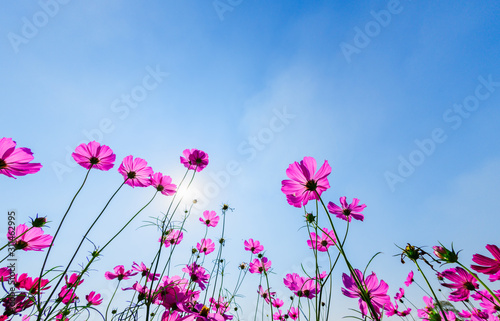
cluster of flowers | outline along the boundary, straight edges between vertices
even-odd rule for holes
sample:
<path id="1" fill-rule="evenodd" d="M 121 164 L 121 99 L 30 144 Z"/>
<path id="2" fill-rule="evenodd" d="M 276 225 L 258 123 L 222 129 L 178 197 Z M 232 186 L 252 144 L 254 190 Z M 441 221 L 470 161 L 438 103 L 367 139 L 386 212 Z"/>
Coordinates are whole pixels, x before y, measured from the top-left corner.
<path id="1" fill-rule="evenodd" d="M 287 274 L 282 282 L 292 293 L 290 302 L 285 308 L 285 301 L 270 290 L 272 263 L 265 255 L 263 246 L 258 240 L 250 239 L 243 242 L 244 249 L 251 253 L 248 262 L 239 264 L 240 275 L 232 292 L 223 287 L 225 262 L 223 258 L 225 214 L 230 208 L 224 203 L 221 216 L 215 211 L 205 210 L 198 219 L 205 227 L 205 234 L 193 248 L 191 257 L 181 268 L 182 276 L 170 274 L 172 253 L 184 238 L 184 227 L 189 211 L 181 222 L 173 222 L 173 216 L 183 197 L 176 200 L 178 190 L 189 172 L 194 176 L 208 165 L 208 154 L 196 149 L 185 149 L 179 161 L 186 167 L 186 174 L 178 185 L 173 184 L 170 177 L 153 171 L 143 159 L 130 156 L 124 158 L 118 169 L 124 180 L 109 202 L 123 185 L 134 187 L 154 186 L 154 197 L 140 210 L 103 247 L 95 247 L 85 266 L 77 273 L 68 273 L 70 266 L 90 230 L 106 209 L 106 205 L 82 239 L 72 258 L 54 278 L 46 276 L 54 270 L 44 268 L 58 232 L 53 235 L 46 234 L 42 229 L 47 222 L 46 217 L 34 217 L 30 225 L 20 224 L 7 233 L 9 241 L 0 251 L 9 246 L 8 258 L 12 251 L 47 251 L 38 277 L 16 273 L 7 266 L 0 268 L 0 281 L 6 293 L 1 299 L 4 310 L 0 321 L 21 317 L 23 321 L 58 320 L 64 321 L 77 318 L 85 311 L 96 311 L 104 320 L 108 320 L 111 303 L 123 279 L 132 283 L 121 290 L 132 295 L 123 311 L 111 310 L 111 318 L 120 320 L 157 319 L 164 321 L 218 321 L 238 319 L 237 293 L 247 273 L 261 276 L 257 287 L 258 301 L 262 299 L 271 320 L 329 319 L 330 313 L 333 272 L 339 258 L 343 258 L 349 273 L 343 273 L 341 291 L 346 297 L 358 299 L 359 314 L 365 319 L 380 320 L 385 316 L 413 317 L 403 287 L 399 288 L 392 300 L 388 293 L 390 287 L 373 272 L 367 274 L 352 266 L 344 249 L 349 224 L 354 220 L 363 221 L 365 205 L 355 198 L 349 204 L 345 196 L 340 197 L 339 204 L 322 202 L 322 194 L 331 187 L 327 179 L 332 169 L 326 160 L 318 171 L 316 160 L 311 157 L 292 163 L 286 171 L 287 179 L 282 181 L 282 191 L 291 206 L 304 209 L 308 236 L 304 243 L 313 251 L 316 262 L 315 270 L 302 275 L 295 273 Z M 420 309 L 416 308 L 418 317 L 431 321 L 453 321 L 457 319 L 479 321 L 499 321 L 500 301 L 500 290 L 491 290 L 473 271 L 488 275 L 490 283 L 500 280 L 500 249 L 494 245 L 485 246 L 494 258 L 478 254 L 473 256 L 470 268 L 459 262 L 457 253 L 442 246 L 434 246 L 434 257 L 419 248 L 409 244 L 402 250 L 401 261 L 408 257 L 415 265 L 430 289 L 423 298 L 426 307 Z M 128 270 L 121 264 L 104 273 L 105 279 L 117 283 L 115 293 L 107 303 L 99 292 L 93 291 L 85 295 L 86 305 L 81 304 L 77 292 L 94 261 L 103 251 L 155 197 L 158 193 L 173 197 L 168 212 L 158 219 L 159 247 L 150 265 L 134 262 Z M 17 148 L 12 138 L 1 138 L 0 143 L 0 173 L 13 178 L 38 172 L 42 166 L 33 162 L 33 155 L 28 148 Z M 75 161 L 89 171 L 83 183 L 73 199 L 78 195 L 92 169 L 107 171 L 114 167 L 116 156 L 110 148 L 94 141 L 77 147 L 72 155 Z M 425 262 L 433 271 L 442 286 L 451 289 L 447 302 L 438 299 L 418 262 Z M 309 201 L 315 201 L 314 208 L 323 208 L 330 227 L 318 226 L 320 213 L 309 212 L 306 207 Z M 317 263 L 320 253 L 338 256 L 326 269 Z M 222 217 L 222 233 L 216 242 L 207 237 L 209 229 L 219 226 Z M 431 263 L 458 265 L 440 272 L 434 269 Z M 345 235 L 339 235 L 336 229 L 339 222 L 347 225 Z M 450 302 L 462 302 L 467 309 L 458 312 Z M 411 271 L 405 282 L 406 287 L 417 282 Z M 206 259 L 210 254 L 212 259 L 212 270 L 206 268 Z M 59 230 L 72 206 L 72 200 L 59 225 Z M 169 250 L 168 258 L 161 261 L 161 252 Z M 106 302 L 105 313 L 97 309 Z M 479 307 L 474 306 L 470 298 L 478 302 Z M 341 220 L 334 224 L 332 216 Z"/>

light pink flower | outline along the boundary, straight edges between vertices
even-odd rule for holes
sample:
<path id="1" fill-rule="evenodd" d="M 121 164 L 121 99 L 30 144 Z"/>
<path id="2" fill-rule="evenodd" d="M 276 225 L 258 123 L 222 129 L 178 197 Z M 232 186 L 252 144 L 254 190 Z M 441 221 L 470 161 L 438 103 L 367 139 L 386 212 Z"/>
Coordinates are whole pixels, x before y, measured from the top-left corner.
<path id="1" fill-rule="evenodd" d="M 175 244 L 177 245 L 182 241 L 183 237 L 183 232 L 179 230 L 169 229 L 171 230 L 167 230 L 166 235 L 165 235 L 159 239 L 159 242 L 163 242 L 163 244 L 167 247 L 168 247 Z"/>
<path id="2" fill-rule="evenodd" d="M 42 234 L 44 233 L 42 229 L 36 227 L 28 228 L 25 224 L 21 224 L 16 227 L 14 239 L 11 243 L 14 245 L 15 249 L 21 249 L 25 251 L 40 251 L 45 248 L 49 247 L 52 241 L 53 237 L 47 234 Z M 8 232 L 7 238 L 12 240 L 12 235 L 11 237 Z"/>
<path id="3" fill-rule="evenodd" d="M 117 278 L 119 279 L 117 280 L 129 279 L 131 275 L 132 276 L 136 275 L 138 273 L 136 272 L 132 272 L 132 270 L 125 271 L 124 267 L 123 265 L 119 265 L 114 268 L 114 273 L 109 271 L 105 272 L 105 277 L 107 280 L 111 280 Z"/>
<path id="4" fill-rule="evenodd" d="M 276 294 L 276 292 L 270 292 L 269 289 L 266 289 L 260 285 L 258 287 L 258 293 L 265 301 L 265 302 L 269 304 L 274 298 Z"/>
<path id="5" fill-rule="evenodd" d="M 34 159 L 33 154 L 29 148 L 16 148 L 16 142 L 9 138 L 5 138 L 0 139 L 0 174 L 15 178 L 15 176 L 24 176 L 28 174 L 32 174 L 38 172 L 42 166 L 40 163 L 29 163 Z"/>
<path id="6" fill-rule="evenodd" d="M 197 248 L 200 253 L 204 253 L 206 256 L 215 250 L 215 246 L 214 242 L 210 239 L 201 239 L 200 243 L 197 243 Z"/>
<path id="7" fill-rule="evenodd" d="M 180 159 L 181 163 L 189 170 L 193 169 L 199 172 L 205 168 L 208 164 L 209 163 L 208 154 L 200 150 L 196 149 L 187 149 L 183 151 L 184 158 L 181 155 Z"/>
<path id="8" fill-rule="evenodd" d="M 254 240 L 250 238 L 247 242 L 247 240 L 244 241 L 245 250 L 248 251 L 252 252 L 253 254 L 257 254 L 264 250 L 264 248 L 260 243 L 260 242 L 256 240 L 254 242 Z"/>
<path id="9" fill-rule="evenodd" d="M 96 294 L 94 291 L 92 291 L 87 295 L 86 296 L 86 300 L 87 300 L 89 305 L 99 305 L 102 303 L 103 299 L 102 299 L 100 294 Z"/>
<path id="10" fill-rule="evenodd" d="M 300 163 L 295 162 L 290 165 L 286 171 L 287 176 L 291 179 L 282 181 L 282 191 L 287 197 L 288 203 L 296 207 L 301 207 L 307 204 L 309 200 L 318 199 L 322 192 L 331 187 L 330 186 L 327 177 L 331 172 L 331 167 L 326 160 L 317 173 L 316 168 L 317 164 L 315 159 L 311 157 L 305 157 Z"/>
<path id="11" fill-rule="evenodd" d="M 100 170 L 107 171 L 113 167 L 115 162 L 116 156 L 110 148 L 95 141 L 93 141 L 86 144 L 81 144 L 76 148 L 74 153 L 72 153 L 72 156 L 77 163 L 86 169 L 95 168 Z"/>
<path id="12" fill-rule="evenodd" d="M 148 166 L 146 161 L 140 158 L 136 158 L 134 159 L 132 155 L 130 155 L 124 158 L 118 170 L 123 176 L 125 180 L 125 184 L 134 187 L 146 187 L 150 185 L 151 181 L 150 177 L 153 173 L 152 168 Z"/>
<path id="13" fill-rule="evenodd" d="M 299 315 L 299 310 L 297 308 L 293 307 L 291 307 L 288 311 L 287 313 L 289 317 L 293 320 L 297 320 L 297 319 Z"/>
<path id="14" fill-rule="evenodd" d="M 330 213 L 334 214 L 339 218 L 351 222 L 352 218 L 358 220 L 363 221 L 364 217 L 361 213 L 366 206 L 365 204 L 359 205 L 359 199 L 354 198 L 352 204 L 347 204 L 345 195 L 339 199 L 340 201 L 341 207 L 330 201 L 327 207 Z"/>
<path id="15" fill-rule="evenodd" d="M 496 245 L 488 244 L 485 248 L 492 254 L 493 258 L 490 258 L 480 254 L 474 254 L 472 260 L 479 265 L 471 265 L 471 268 L 478 272 L 490 275 L 489 280 L 491 281 L 495 281 L 500 279 L 500 249 Z"/>
<path id="16" fill-rule="evenodd" d="M 170 176 L 168 176 L 164 175 L 159 172 L 155 173 L 151 176 L 151 185 L 155 188 L 162 194 L 167 196 L 172 195 L 176 192 L 176 187 L 178 187 L 174 184 L 171 184 L 172 180 Z"/>
<path id="17" fill-rule="evenodd" d="M 361 282 L 365 292 L 368 294 L 370 301 L 375 311 L 374 312 L 380 317 L 381 313 L 380 309 L 383 309 L 385 305 L 391 304 L 389 295 L 387 295 L 388 285 L 381 279 L 380 284 L 374 272 L 367 277 L 365 279 L 361 270 L 355 269 L 357 279 Z M 360 289 L 357 286 L 353 275 L 349 276 L 344 273 L 342 277 L 343 283 L 345 287 L 341 289 L 343 294 L 348 297 L 353 298 L 359 297 L 359 307 L 363 316 L 368 315 L 369 308 L 367 302 L 362 298 Z"/>
<path id="18" fill-rule="evenodd" d="M 320 280 L 323 273 L 318 277 L 318 279 L 305 277 L 301 277 L 296 272 L 291 274 L 287 274 L 283 281 L 285 286 L 291 290 L 296 296 L 301 297 L 305 297 L 311 299 L 315 297 L 320 291 Z"/>
<path id="19" fill-rule="evenodd" d="M 140 272 L 143 277 L 146 276 L 148 277 L 149 281 L 155 281 L 159 279 L 160 274 L 155 274 L 151 273 L 148 267 L 142 262 L 141 262 L 140 266 L 138 263 L 134 262 L 133 261 L 132 270 L 134 270 Z"/>
<path id="20" fill-rule="evenodd" d="M 399 290 L 396 294 L 394 298 L 397 302 L 397 300 L 401 300 L 404 296 L 405 291 L 404 290 L 403 288 L 399 288 Z"/>
<path id="21" fill-rule="evenodd" d="M 333 231 L 334 230 L 330 231 L 326 228 L 322 228 L 323 232 L 321 236 L 317 235 L 313 232 L 310 233 L 310 238 L 307 242 L 308 246 L 312 249 L 316 249 L 321 252 L 326 252 L 330 246 L 331 246 L 335 245 L 336 241 L 336 239 L 335 235 Z"/>
<path id="22" fill-rule="evenodd" d="M 207 210 L 203 212 L 203 218 L 200 217 L 199 220 L 208 227 L 209 226 L 216 227 L 218 223 L 220 218 L 219 217 L 215 211 L 209 211 Z"/>
<path id="23" fill-rule="evenodd" d="M 455 283 L 442 283 L 442 285 L 446 287 L 455 289 L 455 291 L 451 292 L 449 298 L 450 301 L 463 301 L 468 299 L 470 295 L 470 291 L 472 291 L 478 288 L 478 284 L 476 278 L 464 269 L 460 267 L 454 267 L 446 270 L 442 272 L 442 276 L 447 279 Z"/>

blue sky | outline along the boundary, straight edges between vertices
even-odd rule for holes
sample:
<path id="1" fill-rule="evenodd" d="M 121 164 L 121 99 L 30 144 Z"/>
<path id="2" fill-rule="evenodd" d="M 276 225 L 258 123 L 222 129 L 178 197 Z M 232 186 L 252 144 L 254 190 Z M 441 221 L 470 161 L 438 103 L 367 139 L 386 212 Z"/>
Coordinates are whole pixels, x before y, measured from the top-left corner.
<path id="1" fill-rule="evenodd" d="M 497 242 L 498 216 L 493 203 L 499 196 L 500 170 L 498 127 L 500 118 L 499 3 L 494 1 L 357 1 L 349 4 L 339 1 L 152 1 L 145 5 L 129 1 L 49 1 L 8 3 L 0 13 L 0 83 L 3 99 L 1 137 L 12 137 L 20 146 L 32 148 L 36 160 L 44 166 L 39 173 L 16 179 L 2 178 L 2 212 L 16 209 L 19 224 L 38 213 L 50 217 L 52 233 L 86 172 L 67 158 L 78 144 L 96 139 L 114 149 L 118 164 L 108 173 L 94 173 L 76 204 L 61 237 L 68 241 L 54 249 L 54 266 L 78 238 L 122 180 L 116 169 L 127 154 L 146 159 L 155 171 L 162 171 L 178 182 L 184 173 L 178 158 L 185 148 L 200 148 L 210 155 L 210 165 L 195 178 L 193 197 L 201 199 L 187 227 L 186 249 L 204 233 L 196 218 L 205 209 L 218 210 L 224 201 L 235 209 L 228 217 L 227 257 L 235 266 L 247 258 L 242 245 L 245 238 L 259 239 L 264 245 L 277 273 L 272 285 L 287 295 L 280 280 L 289 269 L 298 269 L 312 256 L 307 247 L 302 211 L 289 206 L 280 190 L 288 164 L 313 155 L 321 165 L 327 159 L 332 167 L 331 188 L 324 195 L 326 201 L 357 197 L 366 205 L 365 222 L 353 222 L 347 246 L 354 265 L 363 267 L 374 253 L 382 251 L 370 267 L 390 284 L 390 295 L 394 295 L 412 266 L 399 264 L 397 244 L 436 245 L 438 241 L 462 250 L 463 261 L 469 264 L 472 253 L 485 253 L 484 245 Z M 118 264 L 130 265 L 133 260 L 150 260 L 157 242 L 150 227 L 136 230 L 148 216 L 157 216 L 168 207 L 168 198 L 158 198 L 96 266 L 95 278 Z M 150 198 L 153 191 L 127 188 L 121 191 L 91 239 L 99 244 Z M 356 308 L 356 301 L 344 299 L 340 293 L 340 277 L 346 266 L 339 264 L 335 276 L 336 318 L 348 314 L 347 307 Z M 19 269 L 31 271 L 31 262 L 42 259 L 40 253 L 19 253 Z M 249 275 L 245 296 L 253 298 L 258 279 Z M 6 229 L 7 218 L 0 223 Z"/>

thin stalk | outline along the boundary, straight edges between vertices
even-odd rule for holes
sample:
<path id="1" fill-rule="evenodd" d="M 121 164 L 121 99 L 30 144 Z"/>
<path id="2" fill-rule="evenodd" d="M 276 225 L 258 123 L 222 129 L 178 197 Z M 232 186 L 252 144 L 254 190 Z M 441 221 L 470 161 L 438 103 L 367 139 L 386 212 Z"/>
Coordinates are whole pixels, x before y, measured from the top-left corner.
<path id="1" fill-rule="evenodd" d="M 436 303 L 439 307 L 442 313 L 445 320 L 446 321 L 448 321 L 446 315 L 446 314 L 435 293 L 427 278 L 421 269 L 417 261 L 416 260 L 412 260 L 416 265 L 418 269 L 421 273 L 429 288 L 436 301 Z"/>

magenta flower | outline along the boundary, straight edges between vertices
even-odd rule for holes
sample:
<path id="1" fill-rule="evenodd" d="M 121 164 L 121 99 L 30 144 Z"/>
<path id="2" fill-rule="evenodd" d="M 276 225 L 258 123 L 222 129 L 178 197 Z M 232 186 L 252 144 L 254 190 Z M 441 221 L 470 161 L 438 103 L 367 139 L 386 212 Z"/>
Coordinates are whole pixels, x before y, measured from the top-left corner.
<path id="1" fill-rule="evenodd" d="M 397 300 L 402 300 L 402 299 L 404 296 L 405 292 L 403 288 L 399 288 L 399 290 L 396 294 L 394 298 L 397 302 Z"/>
<path id="2" fill-rule="evenodd" d="M 472 260 L 479 265 L 471 265 L 471 268 L 478 272 L 490 275 L 489 280 L 491 281 L 495 281 L 500 279 L 500 249 L 496 245 L 488 244 L 485 248 L 493 255 L 493 259 L 480 254 L 474 254 Z"/>
<path id="3" fill-rule="evenodd" d="M 221 315 L 228 311 L 230 307 L 229 308 L 229 303 L 224 301 L 224 297 L 220 296 L 218 300 L 217 301 L 213 298 L 211 297 L 209 300 L 212 310 L 216 311 L 216 313 L 221 314 Z"/>
<path id="4" fill-rule="evenodd" d="M 244 241 L 245 250 L 248 251 L 252 252 L 253 254 L 257 254 L 264 250 L 264 248 L 260 243 L 259 241 L 251 239 L 247 240 Z"/>
<path id="5" fill-rule="evenodd" d="M 478 284 L 474 276 L 469 273 L 464 269 L 460 267 L 454 267 L 446 270 L 442 272 L 442 276 L 447 279 L 455 283 L 442 283 L 442 285 L 446 287 L 455 289 L 455 291 L 451 292 L 449 298 L 450 301 L 463 301 L 468 299 L 470 295 L 470 291 L 472 291 L 478 288 Z"/>
<path id="6" fill-rule="evenodd" d="M 414 272 L 412 271 L 410 271 L 407 277 L 405 282 L 404 283 L 407 287 L 414 281 L 413 276 L 414 276 Z"/>
<path id="7" fill-rule="evenodd" d="M 225 321 L 225 317 L 217 313 L 211 313 L 209 308 L 205 306 L 202 304 L 196 304 L 191 310 L 190 312 L 191 314 L 179 320 L 186 321 Z"/>
<path id="8" fill-rule="evenodd" d="M 132 270 L 133 270 L 137 271 L 141 273 L 142 277 L 147 276 L 150 282 L 151 281 L 155 281 L 159 279 L 160 274 L 156 274 L 150 273 L 150 270 L 142 261 L 140 265 L 138 263 L 134 262 L 133 262 L 132 266 Z"/>
<path id="9" fill-rule="evenodd" d="M 340 207 L 332 202 L 329 202 L 328 206 L 327 206 L 330 213 L 341 219 L 351 222 L 352 217 L 357 220 L 363 221 L 364 217 L 361 213 L 366 206 L 365 204 L 359 205 L 359 199 L 353 198 L 352 204 L 347 204 L 345 195 L 339 199 L 340 201 L 341 207 Z"/>
<path id="10" fill-rule="evenodd" d="M 291 290 L 296 296 L 301 297 L 305 297 L 311 299 L 315 297 L 320 291 L 320 281 L 313 278 L 308 278 L 299 276 L 296 272 L 291 274 L 287 274 L 283 281 L 285 286 Z"/>
<path id="11" fill-rule="evenodd" d="M 34 279 L 30 277 L 28 277 L 27 273 L 24 273 L 18 276 L 17 273 L 14 278 L 14 285 L 19 289 L 24 289 L 31 293 L 32 294 L 39 294 L 38 290 L 40 287 L 40 291 L 44 291 L 50 288 L 50 286 L 45 286 L 49 283 L 49 279 L 41 279 L 40 283 L 38 277 Z"/>
<path id="12" fill-rule="evenodd" d="M 172 180 L 170 176 L 168 176 L 164 175 L 159 172 L 155 173 L 151 176 L 151 184 L 157 191 L 162 192 L 160 193 L 167 196 L 172 195 L 176 192 L 176 190 L 177 186 L 175 184 L 171 184 Z"/>
<path id="13" fill-rule="evenodd" d="M 197 283 L 203 291 L 206 287 L 206 283 L 208 283 L 210 276 L 202 266 L 200 266 L 193 262 L 192 264 L 188 265 L 186 265 L 186 267 L 182 269 L 182 271 L 188 273 L 190 276 L 191 281 Z"/>
<path id="14" fill-rule="evenodd" d="M 164 242 L 162 243 L 166 246 L 164 247 L 169 247 L 171 245 L 177 245 L 182 241 L 183 237 L 183 232 L 179 230 L 169 229 L 171 230 L 167 230 L 166 235 L 162 236 L 159 240 L 159 242 Z"/>
<path id="15" fill-rule="evenodd" d="M 102 303 L 103 299 L 102 299 L 100 294 L 97 294 L 93 291 L 92 291 L 87 295 L 86 296 L 86 300 L 88 301 L 88 305 L 99 305 Z"/>
<path id="16" fill-rule="evenodd" d="M 209 226 L 216 227 L 219 221 L 219 215 L 218 217 L 215 211 L 209 211 L 207 210 L 203 212 L 203 218 L 200 217 L 199 220 L 208 227 Z"/>
<path id="17" fill-rule="evenodd" d="M 292 163 L 286 171 L 287 176 L 291 179 L 282 181 L 282 186 L 281 190 L 287 197 L 288 203 L 296 207 L 301 207 L 307 204 L 309 200 L 318 199 L 322 192 L 331 187 L 330 186 L 327 177 L 331 172 L 331 168 L 326 160 L 317 173 L 316 172 L 316 168 L 317 164 L 315 159 L 311 157 L 305 157 L 300 163 L 296 162 Z"/>
<path id="18" fill-rule="evenodd" d="M 265 301 L 265 302 L 269 304 L 276 294 L 276 292 L 270 292 L 269 289 L 266 289 L 260 285 L 259 284 L 257 292 L 261 296 Z"/>
<path id="19" fill-rule="evenodd" d="M 287 313 L 289 317 L 293 320 L 297 320 L 299 315 L 299 310 L 297 308 L 293 307 L 291 307 L 288 311 Z"/>
<path id="20" fill-rule="evenodd" d="M 357 269 L 354 270 L 358 280 L 362 283 L 364 290 L 367 294 L 376 314 L 380 317 L 381 313 L 380 309 L 383 309 L 385 305 L 391 305 L 390 298 L 387 294 L 388 286 L 382 279 L 379 283 L 375 273 L 371 274 L 365 279 L 361 271 Z M 361 290 L 357 287 L 356 282 L 353 276 L 349 276 L 344 273 L 342 277 L 343 283 L 346 288 L 341 289 L 343 294 L 348 297 L 353 298 L 359 297 L 359 307 L 363 316 L 368 315 L 368 305 L 361 296 Z"/>
<path id="21" fill-rule="evenodd" d="M 193 169 L 199 172 L 205 168 L 208 164 L 209 162 L 208 158 L 208 154 L 200 150 L 194 149 L 188 150 L 190 149 L 187 149 L 183 151 L 184 158 L 181 155 L 180 159 L 181 163 L 189 170 Z"/>
<path id="22" fill-rule="evenodd" d="M 105 277 L 107 280 L 111 280 L 116 278 L 120 281 L 124 279 L 128 279 L 132 276 L 136 275 L 138 273 L 136 272 L 132 272 L 132 270 L 125 271 L 124 267 L 123 265 L 119 265 L 114 268 L 114 273 L 109 271 L 105 272 Z"/>
<path id="23" fill-rule="evenodd" d="M 51 235 L 45 234 L 41 228 L 34 227 L 28 228 L 25 224 L 21 224 L 16 226 L 14 240 L 11 235 L 7 234 L 7 238 L 12 240 L 11 244 L 12 243 L 15 249 L 21 249 L 25 251 L 40 251 L 45 248 L 49 247 L 51 243 L 53 238 Z"/>
<path id="24" fill-rule="evenodd" d="M 284 301 L 278 298 L 276 298 L 272 301 L 272 305 L 277 308 L 279 308 L 283 306 L 284 302 Z"/>
<path id="25" fill-rule="evenodd" d="M 24 176 L 28 174 L 32 174 L 38 172 L 42 166 L 40 163 L 29 163 L 34 159 L 33 154 L 29 148 L 16 148 L 16 142 L 9 138 L 5 138 L 0 139 L 0 173 L 9 177 L 16 178 L 15 176 Z"/>
<path id="26" fill-rule="evenodd" d="M 312 249 L 316 249 L 321 252 L 327 252 L 329 247 L 335 245 L 336 241 L 336 239 L 335 235 L 333 231 L 334 230 L 330 231 L 326 228 L 322 228 L 323 232 L 321 237 L 315 233 L 313 232 L 310 233 L 310 238 L 307 242 L 308 246 Z"/>
<path id="27" fill-rule="evenodd" d="M 271 261 L 269 261 L 266 257 L 262 257 L 260 260 L 256 258 L 249 265 L 249 272 L 252 273 L 256 273 L 261 274 L 265 271 L 266 272 L 270 269 L 271 265 Z"/>
<path id="28" fill-rule="evenodd" d="M 0 282 L 4 282 L 8 280 L 10 276 L 11 272 L 11 269 L 7 267 L 3 267 L 1 268 L 0 269 Z"/>
<path id="29" fill-rule="evenodd" d="M 284 321 L 286 320 L 284 315 L 281 309 L 278 309 L 278 312 L 275 312 L 273 315 L 273 320 Z"/>
<path id="30" fill-rule="evenodd" d="M 215 246 L 214 242 L 210 239 L 201 239 L 200 243 L 197 243 L 197 248 L 200 253 L 204 253 L 206 256 L 215 250 Z"/>
<path id="31" fill-rule="evenodd" d="M 86 169 L 95 168 L 100 170 L 107 171 L 113 167 L 115 162 L 116 156 L 110 148 L 95 141 L 93 141 L 86 144 L 81 144 L 76 148 L 74 153 L 72 153 L 72 156 L 77 163 Z"/>
<path id="32" fill-rule="evenodd" d="M 64 285 L 61 290 L 59 294 L 59 300 L 60 300 L 65 304 L 71 303 L 75 301 L 75 300 L 79 298 L 76 296 L 75 292 L 72 288 L 68 288 L 66 287 L 68 286 Z"/>
<path id="33" fill-rule="evenodd" d="M 65 281 L 68 288 L 69 286 L 69 288 L 77 286 L 83 283 L 84 279 L 80 279 L 77 285 L 76 283 L 77 279 L 78 281 L 79 275 L 80 274 L 74 273 L 68 278 L 68 275 L 65 275 Z"/>
<path id="34" fill-rule="evenodd" d="M 133 159 L 132 154 L 124 158 L 118 170 L 123 176 L 125 180 L 125 184 L 134 187 L 146 187 L 150 185 L 151 181 L 150 177 L 153 173 L 152 168 L 148 166 L 146 161 L 140 158 Z"/>

